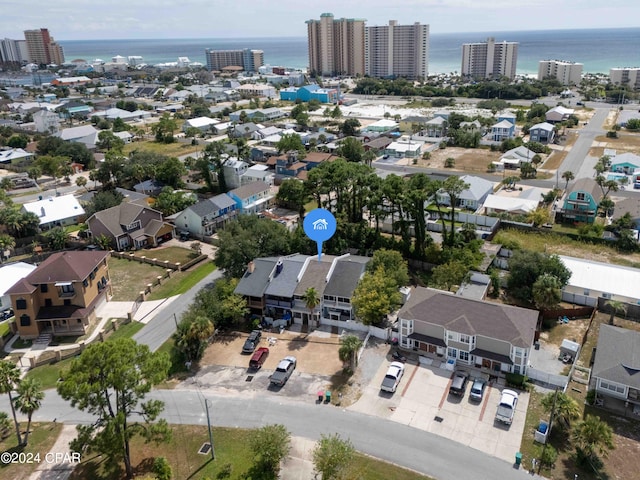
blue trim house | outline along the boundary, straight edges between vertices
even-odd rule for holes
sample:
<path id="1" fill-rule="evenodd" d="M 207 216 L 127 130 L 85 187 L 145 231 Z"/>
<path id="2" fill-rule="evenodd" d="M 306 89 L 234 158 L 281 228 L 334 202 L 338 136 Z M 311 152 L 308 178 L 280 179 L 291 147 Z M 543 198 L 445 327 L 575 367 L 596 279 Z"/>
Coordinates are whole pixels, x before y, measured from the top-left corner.
<path id="1" fill-rule="evenodd" d="M 569 189 L 565 197 L 561 213 L 563 220 L 567 221 L 587 223 L 593 223 L 596 217 L 598 206 L 603 196 L 602 191 L 596 182 L 590 178 L 581 178 L 574 183 Z"/>
<path id="2" fill-rule="evenodd" d="M 261 212 L 270 207 L 275 196 L 271 191 L 270 186 L 266 183 L 262 181 L 256 181 L 242 186 L 227 193 L 235 201 L 237 208 L 241 214 L 253 214 Z"/>
<path id="3" fill-rule="evenodd" d="M 640 156 L 634 154 L 629 152 L 618 155 L 612 158 L 612 164 L 610 168 L 612 172 L 628 174 L 632 174 L 638 169 L 640 169 Z"/>
<path id="4" fill-rule="evenodd" d="M 338 103 L 339 98 L 337 89 L 330 89 L 322 88 L 316 84 L 313 84 L 302 87 L 290 87 L 280 90 L 280 99 L 283 100 L 294 101 L 299 100 L 303 102 L 307 102 L 313 99 L 315 99 L 323 103 Z"/>

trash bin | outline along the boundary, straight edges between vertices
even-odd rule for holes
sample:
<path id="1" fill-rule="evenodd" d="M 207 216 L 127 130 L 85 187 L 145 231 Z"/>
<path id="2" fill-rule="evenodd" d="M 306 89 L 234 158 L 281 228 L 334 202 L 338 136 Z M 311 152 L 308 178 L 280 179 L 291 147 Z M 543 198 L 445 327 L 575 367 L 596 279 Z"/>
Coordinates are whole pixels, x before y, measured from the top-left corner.
<path id="1" fill-rule="evenodd" d="M 325 401 L 326 403 L 330 403 L 331 399 L 331 392 L 327 390 L 325 393 Z"/>
<path id="2" fill-rule="evenodd" d="M 321 403 L 323 402 L 324 398 L 324 391 L 320 390 L 317 395 L 318 395 L 318 402 Z"/>
<path id="3" fill-rule="evenodd" d="M 521 452 L 517 452 L 515 456 L 515 464 L 519 466 L 522 462 L 522 454 Z"/>

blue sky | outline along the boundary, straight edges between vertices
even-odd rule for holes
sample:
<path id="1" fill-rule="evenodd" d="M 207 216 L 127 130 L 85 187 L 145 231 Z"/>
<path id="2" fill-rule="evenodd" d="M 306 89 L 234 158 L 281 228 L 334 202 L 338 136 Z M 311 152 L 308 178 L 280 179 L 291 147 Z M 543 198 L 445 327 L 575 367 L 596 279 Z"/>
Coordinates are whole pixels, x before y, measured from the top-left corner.
<path id="1" fill-rule="evenodd" d="M 7 0 L 1 0 L 0 38 L 23 38 L 23 29 L 47 27 L 56 40 L 92 39 L 163 38 L 228 38 L 306 36 L 305 19 L 318 18 L 322 12 L 331 12 L 337 17 L 367 18 L 367 25 L 386 25 L 391 18 L 403 24 L 418 22 L 430 24 L 431 33 L 595 28 L 640 27 L 640 3 L 636 0 L 350 0 L 327 0 L 320 2 L 304 2 L 299 0 Z"/>

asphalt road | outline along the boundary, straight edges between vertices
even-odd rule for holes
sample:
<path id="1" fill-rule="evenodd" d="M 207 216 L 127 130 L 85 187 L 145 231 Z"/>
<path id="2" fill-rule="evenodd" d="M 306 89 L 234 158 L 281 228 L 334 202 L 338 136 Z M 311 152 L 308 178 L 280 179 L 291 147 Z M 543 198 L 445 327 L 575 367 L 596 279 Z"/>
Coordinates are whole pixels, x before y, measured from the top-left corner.
<path id="1" fill-rule="evenodd" d="M 216 280 L 222 277 L 222 270 L 215 270 L 188 291 L 163 308 L 139 331 L 132 338 L 139 343 L 147 345 L 153 351 L 157 350 L 176 330 L 176 322 L 180 320 L 180 316 L 190 305 L 198 292 L 203 288 L 211 284 Z"/>
<path id="2" fill-rule="evenodd" d="M 313 396 L 308 403 L 291 401 L 267 392 L 260 398 L 247 398 L 225 395 L 217 395 L 209 391 L 185 390 L 156 390 L 148 397 L 165 401 L 164 419 L 173 424 L 206 425 L 204 402 L 208 401 L 213 426 L 252 428 L 277 423 L 285 425 L 292 435 L 317 440 L 321 434 L 337 433 L 344 438 L 349 438 L 358 451 L 414 470 L 439 480 L 471 479 L 476 480 L 517 479 L 530 477 L 525 471 L 514 469 L 513 465 L 442 437 L 398 423 L 328 405 L 317 405 Z M 54 391 L 49 390 L 39 410 L 34 413 L 33 421 L 55 421 L 73 424 L 89 423 L 93 417 L 74 409 Z M 0 409 L 8 411 L 7 397 L 0 397 Z"/>

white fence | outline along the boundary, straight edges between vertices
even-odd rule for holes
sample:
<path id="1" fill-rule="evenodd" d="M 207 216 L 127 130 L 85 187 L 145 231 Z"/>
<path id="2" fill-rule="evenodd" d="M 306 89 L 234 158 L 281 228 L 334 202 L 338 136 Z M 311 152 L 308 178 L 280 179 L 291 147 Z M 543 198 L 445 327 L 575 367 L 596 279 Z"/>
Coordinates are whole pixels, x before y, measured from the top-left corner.
<path id="1" fill-rule="evenodd" d="M 553 374 L 534 369 L 530 367 L 526 371 L 526 376 L 531 379 L 545 384 L 560 387 L 565 389 L 569 381 L 569 377 L 561 375 Z"/>
<path id="2" fill-rule="evenodd" d="M 320 322 L 323 325 L 327 325 L 346 330 L 351 330 L 368 333 L 370 335 L 385 341 L 389 339 L 390 329 L 386 329 L 373 326 L 368 326 L 359 322 L 351 321 L 344 322 L 346 321 L 333 320 L 322 318 Z"/>
<path id="3" fill-rule="evenodd" d="M 597 307 L 598 300 L 596 297 L 592 297 L 584 295 L 577 294 L 569 292 L 563 291 L 562 294 L 562 300 L 566 302 L 579 305 L 583 305 L 593 307 Z"/>

